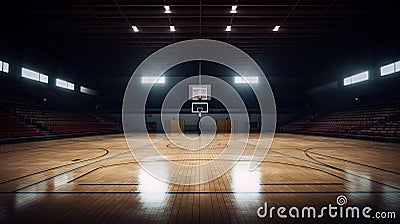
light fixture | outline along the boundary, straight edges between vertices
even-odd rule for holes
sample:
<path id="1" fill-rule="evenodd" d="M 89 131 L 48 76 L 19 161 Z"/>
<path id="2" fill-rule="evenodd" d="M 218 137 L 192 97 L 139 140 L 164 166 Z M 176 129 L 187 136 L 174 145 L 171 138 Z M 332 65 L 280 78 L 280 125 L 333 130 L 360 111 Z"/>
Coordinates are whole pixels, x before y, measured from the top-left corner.
<path id="1" fill-rule="evenodd" d="M 257 76 L 248 76 L 244 77 L 240 76 L 236 76 L 234 80 L 236 84 L 243 84 L 247 83 L 251 84 L 255 84 L 259 82 Z"/>
<path id="2" fill-rule="evenodd" d="M 173 12 L 170 10 L 170 6 L 166 5 L 164 6 L 165 12 L 163 13 L 169 14 Z"/>
<path id="3" fill-rule="evenodd" d="M 369 80 L 369 71 L 364 71 L 366 72 L 359 73 L 359 74 L 348 77 L 343 80 L 344 82 L 344 86 L 346 86 L 361 82 Z"/>
<path id="4" fill-rule="evenodd" d="M 175 26 L 171 25 L 168 27 L 170 27 L 170 31 L 173 32 L 177 31 L 175 30 Z"/>
<path id="5" fill-rule="evenodd" d="M 230 13 L 234 14 L 237 13 L 237 8 L 238 6 L 237 5 L 233 5 L 231 8 L 231 9 Z"/>
<path id="6" fill-rule="evenodd" d="M 226 28 L 226 30 L 224 31 L 230 32 L 231 30 L 231 25 L 227 25 Z"/>
<path id="7" fill-rule="evenodd" d="M 139 32 L 139 28 L 138 30 L 137 26 L 132 26 L 133 31 L 135 32 Z"/>
<path id="8" fill-rule="evenodd" d="M 280 27 L 279 25 L 276 25 L 273 30 L 275 32 L 279 31 Z"/>

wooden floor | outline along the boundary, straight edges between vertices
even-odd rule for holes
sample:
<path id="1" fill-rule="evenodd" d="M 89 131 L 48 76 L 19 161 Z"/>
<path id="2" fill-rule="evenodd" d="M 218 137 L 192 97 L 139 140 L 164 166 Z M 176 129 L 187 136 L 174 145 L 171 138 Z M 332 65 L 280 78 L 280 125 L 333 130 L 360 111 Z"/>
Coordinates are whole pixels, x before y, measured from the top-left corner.
<path id="1" fill-rule="evenodd" d="M 280 206 L 291 207 L 314 206 L 318 208 L 330 204 L 336 205 L 336 198 L 340 195 L 345 195 L 350 206 L 369 206 L 375 211 L 394 211 L 400 216 L 400 151 L 399 144 L 383 143 L 344 139 L 299 135 L 279 134 L 275 137 L 271 150 L 260 166 L 253 172 L 248 172 L 251 143 L 240 161 L 229 172 L 214 180 L 203 184 L 189 186 L 168 184 L 160 181 L 147 174 L 133 158 L 122 135 L 110 135 L 4 145 L 0 145 L 0 222 L 39 223 L 49 222 L 56 223 L 146 223 L 150 222 L 165 223 L 272 223 L 267 219 L 258 219 L 256 209 L 268 201 L 268 206 Z M 200 154 L 196 155 L 185 153 L 165 139 L 165 135 L 152 135 L 159 149 L 169 153 L 171 159 L 177 162 L 202 161 L 215 158 L 216 152 L 224 147 L 228 137 L 223 134 Z M 299 223 L 298 219 L 279 219 L 275 215 L 274 222 Z M 350 221 L 342 219 L 332 219 L 332 223 Z M 174 170 L 171 175 L 182 175 L 182 171 Z M 399 218 L 385 221 L 399 224 Z M 301 222 L 318 222 L 312 219 Z"/>

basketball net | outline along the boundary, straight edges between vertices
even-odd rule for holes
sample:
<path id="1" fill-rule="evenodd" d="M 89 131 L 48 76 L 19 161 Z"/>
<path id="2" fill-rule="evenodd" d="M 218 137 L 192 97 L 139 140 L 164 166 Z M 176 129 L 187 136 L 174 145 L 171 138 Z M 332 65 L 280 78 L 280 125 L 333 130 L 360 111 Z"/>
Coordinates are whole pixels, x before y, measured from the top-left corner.
<path id="1" fill-rule="evenodd" d="M 198 108 L 198 112 L 199 118 L 201 118 L 201 114 L 202 110 L 201 108 Z M 198 101 L 201 101 L 202 100 L 202 96 L 200 95 L 198 95 L 196 96 Z"/>

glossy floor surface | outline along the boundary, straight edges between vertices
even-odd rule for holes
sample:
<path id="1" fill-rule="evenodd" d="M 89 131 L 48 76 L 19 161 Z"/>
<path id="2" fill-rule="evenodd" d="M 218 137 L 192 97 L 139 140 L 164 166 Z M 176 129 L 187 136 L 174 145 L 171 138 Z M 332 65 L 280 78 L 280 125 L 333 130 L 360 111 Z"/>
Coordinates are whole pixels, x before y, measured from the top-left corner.
<path id="1" fill-rule="evenodd" d="M 269 207 L 311 206 L 318 208 L 331 204 L 337 206 L 337 197 L 342 195 L 347 198 L 347 206 L 372 207 L 372 212 L 381 211 L 393 211 L 400 216 L 400 149 L 398 144 L 301 135 L 279 134 L 274 139 L 271 150 L 258 168 L 252 172 L 248 172 L 249 162 L 257 135 L 252 137 L 243 155 L 233 168 L 223 175 L 209 182 L 196 185 L 178 185 L 165 183 L 153 177 L 144 171 L 129 151 L 123 135 L 107 135 L 4 145 L 0 145 L 0 222 L 19 223 L 197 223 L 264 223 L 279 222 L 298 223 L 300 219 L 280 218 L 275 214 L 272 218 L 259 219 L 256 210 L 267 201 Z M 228 135 L 219 135 L 208 147 L 195 153 L 183 150 L 168 141 L 164 135 L 153 135 L 152 138 L 158 149 L 166 154 L 169 160 L 186 165 L 195 165 L 216 159 L 227 143 Z M 333 219 L 324 217 L 324 222 L 365 222 L 378 221 L 390 223 L 398 223 L 399 219 L 361 220 L 339 218 Z M 159 172 L 166 172 L 175 178 L 186 178 L 195 174 L 185 173 L 185 169 L 179 170 L 169 170 L 167 166 Z M 139 153 L 151 161 L 153 151 L 144 149 Z M 319 222 L 319 219 L 302 219 L 301 222 Z M 208 172 L 215 172 L 212 166 Z"/>

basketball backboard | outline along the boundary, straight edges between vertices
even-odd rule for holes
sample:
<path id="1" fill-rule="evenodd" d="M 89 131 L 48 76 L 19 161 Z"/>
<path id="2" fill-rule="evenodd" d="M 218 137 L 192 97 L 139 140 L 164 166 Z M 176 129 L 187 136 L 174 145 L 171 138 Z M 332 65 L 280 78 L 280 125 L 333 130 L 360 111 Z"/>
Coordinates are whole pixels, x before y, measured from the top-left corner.
<path id="1" fill-rule="evenodd" d="M 207 84 L 209 85 L 189 85 L 189 98 L 192 100 L 211 100 L 211 85 Z M 199 97 L 200 96 L 202 97 Z"/>

